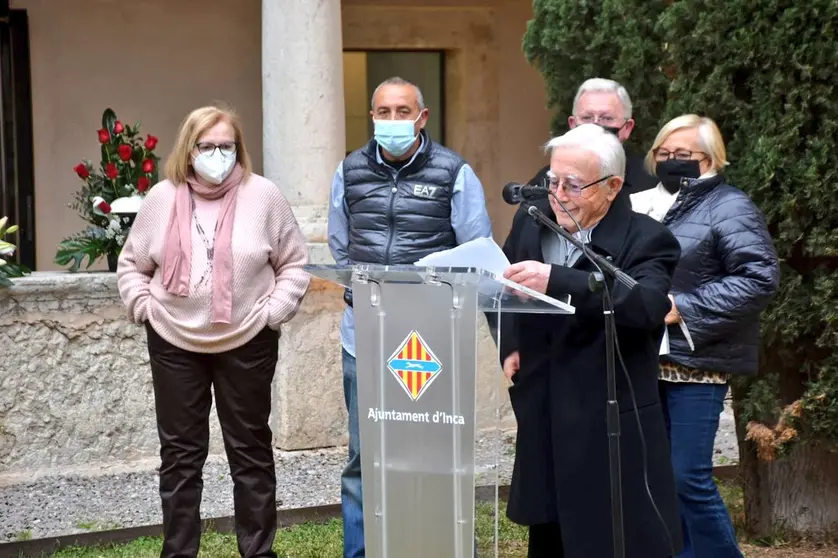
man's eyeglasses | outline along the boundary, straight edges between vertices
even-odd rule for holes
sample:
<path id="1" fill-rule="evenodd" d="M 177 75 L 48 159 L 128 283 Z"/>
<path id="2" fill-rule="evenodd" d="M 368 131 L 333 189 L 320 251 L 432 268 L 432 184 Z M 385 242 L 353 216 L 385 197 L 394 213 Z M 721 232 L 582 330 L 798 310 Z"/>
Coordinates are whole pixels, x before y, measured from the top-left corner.
<path id="1" fill-rule="evenodd" d="M 653 153 L 656 161 L 665 161 L 673 158 L 677 160 L 691 160 L 694 154 L 699 154 L 706 157 L 706 153 L 699 151 L 693 151 L 678 149 L 680 150 L 670 151 L 665 149 L 657 148 Z"/>
<path id="2" fill-rule="evenodd" d="M 200 142 L 195 145 L 199 153 L 206 156 L 212 156 L 214 153 L 217 148 L 224 156 L 230 156 L 236 153 L 237 147 L 236 142 L 227 142 L 219 144 L 215 144 L 208 142 Z"/>
<path id="3" fill-rule="evenodd" d="M 562 181 L 555 177 L 549 177 L 545 180 L 547 188 L 555 193 L 561 185 L 566 194 L 571 197 L 577 197 L 581 196 L 583 190 L 598 184 L 614 176 L 612 175 L 607 175 L 593 182 L 586 184 L 578 179 L 573 177 L 568 177 L 566 180 Z"/>
<path id="4" fill-rule="evenodd" d="M 609 115 L 581 115 L 575 117 L 578 121 L 585 124 L 592 123 L 597 124 L 601 124 L 608 127 L 614 127 L 620 119 Z"/>

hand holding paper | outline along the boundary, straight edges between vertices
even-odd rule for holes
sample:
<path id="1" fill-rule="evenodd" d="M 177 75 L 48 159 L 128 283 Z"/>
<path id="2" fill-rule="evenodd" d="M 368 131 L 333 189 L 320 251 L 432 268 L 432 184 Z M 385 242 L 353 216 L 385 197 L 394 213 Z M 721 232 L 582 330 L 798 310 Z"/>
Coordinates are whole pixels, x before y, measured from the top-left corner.
<path id="1" fill-rule="evenodd" d="M 551 266 L 542 262 L 532 261 L 525 261 L 514 264 L 507 269 L 504 275 L 509 280 L 543 294 L 546 293 L 548 283 L 550 278 Z"/>

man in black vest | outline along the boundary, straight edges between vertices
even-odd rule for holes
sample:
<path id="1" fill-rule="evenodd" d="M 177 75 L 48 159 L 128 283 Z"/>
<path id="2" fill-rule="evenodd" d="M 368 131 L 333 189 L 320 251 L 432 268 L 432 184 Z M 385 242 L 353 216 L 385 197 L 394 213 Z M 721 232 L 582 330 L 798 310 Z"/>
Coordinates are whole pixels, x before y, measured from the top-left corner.
<path id="1" fill-rule="evenodd" d="M 482 186 L 472 169 L 460 156 L 432 140 L 425 129 L 429 114 L 419 87 L 401 78 L 395 77 L 382 82 L 373 93 L 371 114 L 374 125 L 374 138 L 365 146 L 349 154 L 338 167 L 332 185 L 328 226 L 330 251 L 339 265 L 362 263 L 398 265 L 411 264 L 431 253 L 447 249 L 480 237 L 491 237 L 491 229 Z M 354 325 L 351 292 L 344 294 L 347 306 L 341 325 L 344 394 L 349 417 L 349 459 L 342 475 L 341 491 L 344 526 L 344 558 L 359 558 L 365 556 L 359 442 Z"/>
<path id="2" fill-rule="evenodd" d="M 570 130 L 584 123 L 594 123 L 617 136 L 621 143 L 628 141 L 635 124 L 632 115 L 632 102 L 626 89 L 616 81 L 600 78 L 592 78 L 585 81 L 578 89 L 573 104 L 573 114 L 567 119 Z M 626 153 L 625 182 L 622 191 L 627 195 L 654 188 L 658 182 L 657 178 L 647 172 L 643 164 L 644 154 Z M 528 183 L 537 185 L 546 184 L 546 176 L 550 165 L 546 165 Z"/>

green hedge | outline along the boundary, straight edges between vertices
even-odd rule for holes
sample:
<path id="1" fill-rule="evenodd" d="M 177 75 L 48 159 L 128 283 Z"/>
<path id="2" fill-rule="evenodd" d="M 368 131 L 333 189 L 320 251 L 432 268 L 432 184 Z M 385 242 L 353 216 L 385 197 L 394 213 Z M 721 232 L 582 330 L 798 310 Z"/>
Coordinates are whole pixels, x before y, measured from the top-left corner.
<path id="1" fill-rule="evenodd" d="M 569 0 L 537 0 L 524 40 L 525 56 L 545 75 L 550 106 L 558 112 L 553 128 L 562 130 L 577 86 L 589 76 L 610 77 L 626 85 L 636 106 L 636 144 L 645 152 L 663 122 L 688 111 L 709 116 L 718 122 L 726 140 L 731 165 L 725 171 L 730 182 L 744 189 L 764 211 L 783 264 L 782 286 L 775 300 L 763 316 L 762 370 L 758 378 L 739 381 L 736 386 L 741 421 L 760 421 L 773 428 L 786 405 L 797 401 L 786 421 L 797 433 L 776 448 L 783 451 L 795 441 L 825 442 L 838 447 L 838 153 L 838 3 L 834 0 L 789 1 L 769 0 L 679 0 L 672 2 L 622 0 L 591 1 Z"/>

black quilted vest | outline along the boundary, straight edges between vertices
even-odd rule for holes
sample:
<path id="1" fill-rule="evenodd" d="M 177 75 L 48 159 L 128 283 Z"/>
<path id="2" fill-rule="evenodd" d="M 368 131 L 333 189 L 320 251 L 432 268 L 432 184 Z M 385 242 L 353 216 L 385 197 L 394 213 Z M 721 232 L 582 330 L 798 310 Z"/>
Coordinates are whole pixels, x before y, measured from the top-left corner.
<path id="1" fill-rule="evenodd" d="M 456 236 L 451 224 L 451 202 L 455 180 L 464 162 L 456 153 L 431 140 L 423 129 L 424 144 L 412 161 L 400 169 L 394 177 L 392 169 L 376 161 L 377 144 L 374 140 L 347 156 L 343 164 L 345 199 L 349 215 L 349 236 L 348 255 L 353 262 L 391 265 L 411 264 L 428 254 L 456 246 Z"/>

